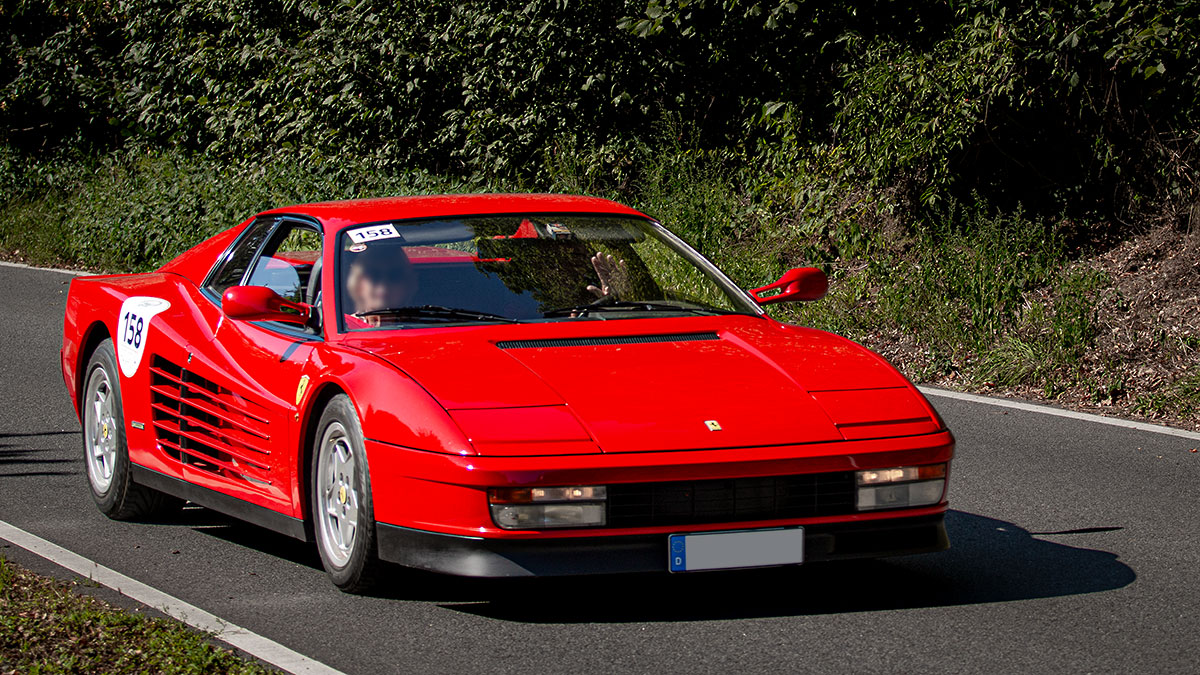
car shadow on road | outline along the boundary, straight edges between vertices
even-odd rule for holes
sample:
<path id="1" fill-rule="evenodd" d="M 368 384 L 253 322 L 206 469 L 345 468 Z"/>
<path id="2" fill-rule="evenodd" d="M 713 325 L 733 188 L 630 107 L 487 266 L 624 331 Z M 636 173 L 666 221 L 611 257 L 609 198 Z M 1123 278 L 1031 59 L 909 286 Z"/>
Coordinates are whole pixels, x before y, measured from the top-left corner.
<path id="1" fill-rule="evenodd" d="M 59 450 L 52 448 L 36 448 L 28 446 L 29 440 L 22 440 L 16 444 L 5 442 L 11 439 L 27 439 L 63 435 L 78 435 L 78 432 L 62 432 L 16 433 L 0 433 L 0 477 L 55 476 L 74 475 L 82 472 L 77 468 L 72 468 L 72 465 L 82 465 L 82 458 L 62 458 L 54 455 L 60 454 Z"/>
<path id="2" fill-rule="evenodd" d="M 1041 540 L 1013 523 L 953 510 L 946 517 L 953 548 L 946 552 L 881 560 L 853 561 L 751 571 L 513 580 L 459 580 L 429 574 L 420 594 L 446 608 L 495 619 L 534 623 L 681 621 L 826 614 L 990 603 L 1094 593 L 1121 588 L 1135 581 L 1136 573 L 1113 553 Z M 411 580 L 399 597 L 413 600 Z M 1121 528 L 1088 528 L 1092 532 L 1107 532 Z"/>
<path id="3" fill-rule="evenodd" d="M 203 507 L 189 504 L 182 509 L 155 521 L 154 524 L 168 526 L 184 526 L 204 534 L 317 570 L 322 570 L 321 562 L 314 545 L 237 519 Z"/>

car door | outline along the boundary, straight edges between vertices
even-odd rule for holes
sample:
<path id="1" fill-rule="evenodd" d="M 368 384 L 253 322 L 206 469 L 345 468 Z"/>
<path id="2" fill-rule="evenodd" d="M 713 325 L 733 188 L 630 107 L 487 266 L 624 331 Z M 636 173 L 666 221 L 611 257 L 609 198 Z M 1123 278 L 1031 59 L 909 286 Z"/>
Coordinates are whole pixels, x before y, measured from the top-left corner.
<path id="1" fill-rule="evenodd" d="M 278 323 L 234 320 L 217 312 L 210 343 L 188 345 L 189 359 L 183 368 L 194 392 L 194 406 L 199 412 L 187 429 L 183 478 L 188 481 L 298 518 L 299 500 L 294 486 L 297 473 L 298 403 L 303 389 L 302 372 L 314 345 L 323 339 L 319 326 L 300 326 Z M 267 286 L 289 300 L 308 301 L 308 281 L 321 256 L 321 236 L 318 224 L 305 220 L 283 217 L 261 219 L 250 225 L 204 284 L 202 293 L 219 307 L 223 292 L 232 285 Z"/>

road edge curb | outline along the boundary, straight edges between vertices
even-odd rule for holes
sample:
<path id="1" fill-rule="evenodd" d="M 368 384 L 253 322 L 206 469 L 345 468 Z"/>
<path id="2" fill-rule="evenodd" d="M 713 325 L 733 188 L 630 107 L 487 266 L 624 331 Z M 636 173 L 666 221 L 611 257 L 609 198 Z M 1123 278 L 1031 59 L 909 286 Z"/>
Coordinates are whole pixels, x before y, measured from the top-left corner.
<path id="1" fill-rule="evenodd" d="M 1192 431 L 1120 418 L 1104 416 L 1020 401 L 983 396 L 932 387 L 918 386 L 918 390 L 927 396 L 940 397 L 1025 411 L 1130 429 L 1173 436 L 1200 441 L 1200 433 Z"/>
<path id="2" fill-rule="evenodd" d="M 270 639 L 234 624 L 202 609 L 93 561 L 4 521 L 0 519 L 0 538 L 55 564 L 98 583 L 199 630 L 213 634 L 215 638 L 280 669 L 298 675 L 345 675 L 341 672 Z"/>

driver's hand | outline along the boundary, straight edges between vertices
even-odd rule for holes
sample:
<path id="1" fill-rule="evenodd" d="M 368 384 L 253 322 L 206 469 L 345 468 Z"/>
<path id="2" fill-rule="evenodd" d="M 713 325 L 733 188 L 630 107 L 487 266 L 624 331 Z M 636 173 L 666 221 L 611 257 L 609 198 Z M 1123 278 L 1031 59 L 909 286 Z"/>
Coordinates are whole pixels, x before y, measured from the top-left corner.
<path id="1" fill-rule="evenodd" d="M 611 294 L 618 295 L 629 288 L 629 275 L 626 261 L 604 252 L 597 252 L 590 260 L 597 275 L 600 285 L 588 285 L 586 289 L 598 298 L 602 298 Z"/>

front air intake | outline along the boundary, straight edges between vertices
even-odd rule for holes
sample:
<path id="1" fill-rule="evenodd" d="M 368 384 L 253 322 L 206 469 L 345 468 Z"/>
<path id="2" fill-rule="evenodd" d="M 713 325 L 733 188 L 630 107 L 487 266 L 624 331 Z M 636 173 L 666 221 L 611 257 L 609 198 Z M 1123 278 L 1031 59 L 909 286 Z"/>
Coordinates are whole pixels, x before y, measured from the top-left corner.
<path id="1" fill-rule="evenodd" d="M 667 482 L 608 484 L 607 489 L 607 527 L 641 527 L 690 525 L 745 521 L 760 521 L 844 515 L 855 512 L 856 486 L 853 471 L 809 474 Z"/>
<path id="2" fill-rule="evenodd" d="M 719 336 L 714 332 L 694 333 L 659 334 L 626 336 L 515 340 L 501 341 L 496 343 L 500 349 L 528 349 L 591 346 L 600 346 L 707 341 L 720 340 Z"/>

